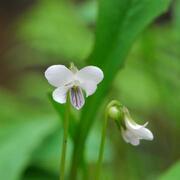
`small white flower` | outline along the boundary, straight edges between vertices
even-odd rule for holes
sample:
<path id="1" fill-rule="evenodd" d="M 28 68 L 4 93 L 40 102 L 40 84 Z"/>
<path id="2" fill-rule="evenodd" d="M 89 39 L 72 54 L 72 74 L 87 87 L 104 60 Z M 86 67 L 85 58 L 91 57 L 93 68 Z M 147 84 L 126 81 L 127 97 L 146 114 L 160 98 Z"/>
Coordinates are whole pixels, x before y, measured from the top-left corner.
<path id="1" fill-rule="evenodd" d="M 56 88 L 53 92 L 52 96 L 55 101 L 62 104 L 67 102 L 66 101 L 68 92 L 70 95 L 70 99 L 71 103 L 75 108 L 79 110 L 84 105 L 85 101 L 84 96 L 82 90 L 84 90 L 86 94 L 86 98 L 87 97 L 93 94 L 96 90 L 97 86 L 102 80 L 104 76 L 102 70 L 99 68 L 95 66 L 87 66 L 79 70 L 73 65 L 72 65 L 70 69 L 69 69 L 63 65 L 51 65 L 45 72 L 45 76 L 48 81 L 51 85 L 55 86 Z"/>
<path id="2" fill-rule="evenodd" d="M 121 128 L 122 136 L 125 141 L 126 142 L 131 144 L 135 146 L 139 145 L 140 144 L 140 140 L 144 139 L 147 140 L 153 140 L 153 136 L 152 132 L 148 129 L 146 127 L 148 123 L 148 122 L 143 125 L 140 125 L 135 122 L 131 119 L 130 115 L 126 112 L 125 115 L 124 119 L 124 123 L 125 127 L 122 126 Z"/>

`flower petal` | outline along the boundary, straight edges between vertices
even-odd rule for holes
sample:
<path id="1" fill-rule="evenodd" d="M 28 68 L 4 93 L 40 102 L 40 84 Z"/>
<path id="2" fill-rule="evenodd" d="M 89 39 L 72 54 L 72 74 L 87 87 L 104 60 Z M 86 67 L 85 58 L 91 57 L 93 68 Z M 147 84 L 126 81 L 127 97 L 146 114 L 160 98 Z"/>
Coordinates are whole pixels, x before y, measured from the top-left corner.
<path id="1" fill-rule="evenodd" d="M 80 84 L 81 88 L 86 92 L 86 97 L 90 96 L 91 95 L 96 91 L 97 87 L 96 83 L 92 82 L 94 81 L 90 81 L 85 83 Z"/>
<path id="2" fill-rule="evenodd" d="M 153 135 L 151 131 L 148 129 L 144 127 L 149 123 L 145 123 L 144 125 L 140 125 L 134 122 L 133 120 L 125 119 L 125 123 L 128 130 L 130 131 L 136 136 L 140 139 L 151 140 L 153 140 Z"/>
<path id="3" fill-rule="evenodd" d="M 139 138 L 135 136 L 132 132 L 128 130 L 123 130 L 125 129 L 121 128 L 121 133 L 123 138 L 126 143 L 129 143 L 135 146 L 139 145 L 140 143 L 140 142 Z"/>
<path id="4" fill-rule="evenodd" d="M 143 127 L 141 128 L 140 129 L 135 131 L 134 133 L 141 139 L 149 140 L 153 140 L 153 135 L 151 131 L 148 129 Z"/>
<path id="5" fill-rule="evenodd" d="M 64 87 L 60 87 L 54 90 L 52 95 L 54 100 L 59 103 L 64 104 L 62 103 L 66 103 L 66 100 L 68 88 Z"/>
<path id="6" fill-rule="evenodd" d="M 139 129 L 143 127 L 144 127 L 144 125 L 140 125 L 136 123 L 136 122 L 129 118 L 125 117 L 125 123 L 127 128 L 130 129 Z M 147 123 L 144 124 L 147 125 Z"/>
<path id="7" fill-rule="evenodd" d="M 76 74 L 77 80 L 78 80 L 82 83 L 84 83 L 90 81 L 91 81 L 97 84 L 101 82 L 104 76 L 102 70 L 99 68 L 95 66 L 87 66 L 79 70 Z"/>
<path id="8" fill-rule="evenodd" d="M 70 89 L 70 99 L 71 103 L 75 108 L 79 110 L 80 109 L 82 108 L 85 102 L 83 93 L 80 87 L 74 87 Z"/>
<path id="9" fill-rule="evenodd" d="M 121 133 L 123 138 L 126 143 L 129 143 L 130 142 L 129 138 L 126 133 L 126 129 L 125 131 L 122 127 L 121 129 Z"/>
<path id="10" fill-rule="evenodd" d="M 135 146 L 138 146 L 140 144 L 140 140 L 138 138 L 135 138 L 131 139 L 130 143 Z"/>
<path id="11" fill-rule="evenodd" d="M 73 74 L 68 68 L 63 65 L 53 65 L 49 67 L 45 72 L 45 76 L 49 83 L 54 86 L 57 87 L 59 87 L 69 83 L 73 80 Z"/>

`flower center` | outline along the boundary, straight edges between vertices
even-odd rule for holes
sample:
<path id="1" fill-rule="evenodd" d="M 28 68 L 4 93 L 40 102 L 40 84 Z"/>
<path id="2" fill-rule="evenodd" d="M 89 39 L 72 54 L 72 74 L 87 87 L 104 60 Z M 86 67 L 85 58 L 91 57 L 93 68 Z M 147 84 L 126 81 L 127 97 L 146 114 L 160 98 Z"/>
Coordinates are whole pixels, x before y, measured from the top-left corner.
<path id="1" fill-rule="evenodd" d="M 78 80 L 74 80 L 64 85 L 67 87 L 68 88 L 78 87 L 80 84 L 80 82 Z"/>

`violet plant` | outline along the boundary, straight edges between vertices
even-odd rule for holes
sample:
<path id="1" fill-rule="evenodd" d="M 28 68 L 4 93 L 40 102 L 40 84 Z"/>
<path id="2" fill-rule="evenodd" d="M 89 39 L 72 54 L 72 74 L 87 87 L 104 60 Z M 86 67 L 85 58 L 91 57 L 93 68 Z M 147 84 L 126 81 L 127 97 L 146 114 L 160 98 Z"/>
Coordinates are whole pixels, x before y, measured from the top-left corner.
<path id="1" fill-rule="evenodd" d="M 86 164 L 84 157 L 85 143 L 96 116 L 104 100 L 104 98 L 107 94 L 115 77 L 117 72 L 123 67 L 126 57 L 133 43 L 138 35 L 158 16 L 166 10 L 169 4 L 170 0 L 160 1 L 162 0 L 154 1 L 149 0 L 135 1 L 123 1 L 115 0 L 109 1 L 99 0 L 99 6 L 95 40 L 95 44 L 91 54 L 87 60 L 87 64 L 91 64 L 95 66 L 87 66 L 79 71 L 73 66 L 73 68 L 69 70 L 63 65 L 55 65 L 48 68 L 45 74 L 46 77 L 50 83 L 57 88 L 53 93 L 53 99 L 60 103 L 65 103 L 69 95 L 71 104 L 77 109 L 82 109 L 79 120 L 74 129 L 73 138 L 73 142 L 74 146 L 71 164 L 70 172 L 66 173 L 68 178 L 76 180 L 78 176 L 79 169 Z M 129 114 L 127 110 L 122 110 L 126 117 L 124 120 L 124 128 L 122 125 L 121 130 L 124 140 L 128 143 L 135 145 L 139 144 L 140 139 L 152 140 L 154 135 L 145 127 L 147 124 L 143 126 L 138 125 L 129 118 Z M 95 91 L 98 83 L 103 79 L 103 72 L 104 74 L 104 79 L 100 85 L 99 85 L 97 93 L 90 98 L 86 100 L 86 104 L 84 107 L 85 99 L 82 90 L 86 91 L 86 96 L 92 95 Z M 99 167 L 97 170 L 97 174 L 99 174 L 103 155 L 104 145 L 105 138 L 100 148 Z M 68 126 L 65 126 L 64 145 L 62 146 L 66 146 L 66 139 Z M 63 170 L 63 175 L 62 180 L 64 177 L 64 167 Z M 97 65 L 98 68 L 92 68 Z M 63 162 L 63 164 L 65 163 L 65 156 Z M 54 79 L 54 75 L 58 77 Z M 109 10 L 113 8 L 113 11 Z M 107 123 L 105 123 L 105 128 Z M 97 175 L 98 180 L 99 175 Z M 68 92 L 70 92 L 68 96 Z"/>
<path id="2" fill-rule="evenodd" d="M 1 22 L 2 27 L 1 32 L 1 83 L 0 96 L 2 105 L 0 109 L 1 126 L 0 137 L 1 141 L 0 156 L 0 179 L 4 180 L 31 179 L 56 179 L 67 180 L 142 179 L 156 178 L 173 164 L 172 169 L 166 179 L 179 178 L 179 163 L 174 164 L 178 159 L 179 111 L 178 98 L 179 92 L 178 83 L 179 63 L 178 59 L 179 51 L 179 18 L 180 2 L 174 1 L 165 18 L 155 21 L 159 16 L 166 12 L 171 2 L 170 0 L 78 0 L 74 1 L 44 0 L 25 3 L 18 1 L 12 4 L 9 0 L 6 3 L 2 3 Z M 46 96 L 48 91 L 49 101 Z M 142 118 L 142 121 L 134 121 Z M 47 79 L 51 86 L 44 79 Z M 110 99 L 117 99 L 115 102 Z M 29 4 L 28 8 L 24 7 Z"/>
<path id="3" fill-rule="evenodd" d="M 65 116 L 64 117 L 64 129 L 63 140 L 60 170 L 60 180 L 64 180 L 65 172 L 65 167 L 67 143 L 68 134 L 69 116 L 70 111 L 69 110 L 69 101 L 71 102 L 72 106 L 78 110 L 79 110 L 84 106 L 85 102 L 83 91 L 86 93 L 86 98 L 96 92 L 97 84 L 98 84 L 102 81 L 104 76 L 102 70 L 99 68 L 95 66 L 87 66 L 79 70 L 77 68 L 72 62 L 69 69 L 67 68 L 63 65 L 53 65 L 48 68 L 45 72 L 45 76 L 49 83 L 57 88 L 52 92 L 52 95 L 53 99 L 57 102 L 61 104 L 67 103 Z"/>

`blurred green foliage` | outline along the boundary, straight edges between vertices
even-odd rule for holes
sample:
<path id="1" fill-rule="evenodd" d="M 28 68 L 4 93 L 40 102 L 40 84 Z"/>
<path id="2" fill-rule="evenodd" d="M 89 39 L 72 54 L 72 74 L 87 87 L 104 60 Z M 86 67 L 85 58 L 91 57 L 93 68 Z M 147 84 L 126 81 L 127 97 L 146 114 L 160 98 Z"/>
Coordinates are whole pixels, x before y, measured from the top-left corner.
<path id="1" fill-rule="evenodd" d="M 168 171 L 161 175 L 162 176 L 158 179 L 161 180 L 169 180 L 170 179 L 175 180 L 179 178 L 180 176 L 180 170 L 179 172 L 180 166 L 180 162 L 177 162 L 177 163 L 172 166 L 174 167 L 171 167 Z"/>
<path id="2" fill-rule="evenodd" d="M 92 46 L 93 40 L 93 36 L 91 31 L 86 28 L 82 20 L 75 11 L 72 6 L 69 2 L 41 0 L 32 10 L 23 17 L 21 23 L 22 25 L 19 32 L 20 36 L 22 36 L 25 42 L 30 43 L 32 47 L 57 57 L 61 57 L 66 59 L 82 60 L 89 54 Z M 29 19 L 29 21 L 26 20 Z"/>
<path id="3" fill-rule="evenodd" d="M 15 32 L 11 32 L 15 38 L 15 43 L 4 54 L 6 68 L 1 75 L 12 87 L 1 83 L 0 99 L 0 179 L 13 180 L 58 179 L 59 162 L 61 149 L 63 114 L 63 105 L 55 104 L 61 110 L 60 115 L 55 111 L 51 102 L 48 98 L 48 93 L 52 90 L 44 78 L 43 73 L 47 66 L 55 63 L 68 65 L 70 61 L 76 62 L 77 66 L 81 67 L 85 64 L 94 64 L 100 66 L 105 74 L 105 79 L 94 96 L 88 98 L 82 113 L 72 112 L 70 135 L 68 142 L 68 157 L 67 172 L 71 170 L 72 157 L 83 158 L 76 155 L 76 147 L 82 156 L 85 152 L 84 163 L 79 171 L 80 177 L 88 176 L 93 179 L 99 144 L 103 109 L 106 100 L 117 98 L 132 110 L 134 118 L 141 123 L 148 121 L 155 138 L 153 142 L 144 142 L 137 148 L 124 143 L 119 132 L 113 124 L 109 124 L 103 170 L 103 179 L 123 179 L 131 180 L 148 179 L 175 180 L 180 178 L 180 169 L 178 161 L 180 154 L 180 131 L 180 111 L 180 64 L 179 60 L 180 56 L 180 17 L 180 1 L 174 1 L 170 8 L 171 18 L 164 23 L 158 21 L 145 29 L 158 16 L 166 11 L 170 2 L 166 0 L 113 0 L 109 1 L 101 0 L 97 3 L 93 0 L 78 2 L 72 1 L 42 0 L 37 2 L 15 21 L 11 27 L 16 27 Z M 6 74 L 10 68 L 12 72 L 10 76 Z"/>

